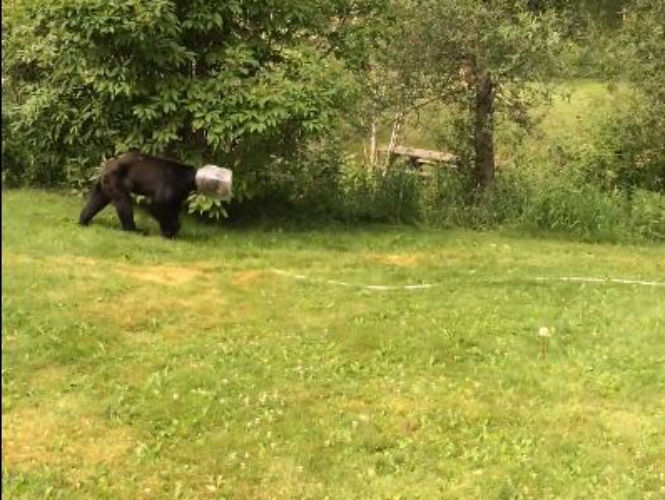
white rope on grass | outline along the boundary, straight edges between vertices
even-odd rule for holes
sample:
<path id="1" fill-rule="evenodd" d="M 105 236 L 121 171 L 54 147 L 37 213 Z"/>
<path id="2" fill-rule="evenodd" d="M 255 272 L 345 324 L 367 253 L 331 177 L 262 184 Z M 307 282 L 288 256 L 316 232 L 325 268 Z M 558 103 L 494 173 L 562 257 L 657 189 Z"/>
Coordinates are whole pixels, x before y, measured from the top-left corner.
<path id="1" fill-rule="evenodd" d="M 613 278 L 604 278 L 582 277 L 536 277 L 535 280 L 540 281 L 550 281 L 554 280 L 561 281 L 579 282 L 600 283 L 614 283 L 645 286 L 660 287 L 665 286 L 665 282 L 649 281 L 625 279 Z"/>
<path id="2" fill-rule="evenodd" d="M 360 288 L 372 290 L 411 290 L 431 288 L 437 284 L 424 284 L 402 285 L 371 285 L 355 284 L 343 281 L 322 279 L 314 278 L 299 274 L 292 273 L 278 269 L 272 269 L 272 272 L 284 276 L 290 277 L 298 280 L 342 286 L 347 287 Z"/>
<path id="3" fill-rule="evenodd" d="M 380 285 L 356 284 L 344 281 L 315 278 L 300 274 L 293 273 L 279 269 L 272 269 L 271 271 L 279 275 L 289 277 L 298 280 L 347 287 L 379 291 L 408 290 L 416 290 L 429 289 L 443 284 L 441 283 L 418 284 L 400 285 Z M 573 282 L 604 284 L 614 283 L 619 284 L 658 287 L 665 287 L 665 282 L 612 278 L 580 277 L 545 277 L 540 276 L 534 277 L 517 278 L 526 281 L 550 281 Z M 495 282 L 500 281 L 512 281 L 509 279 L 505 280 L 489 279 L 479 281 Z"/>

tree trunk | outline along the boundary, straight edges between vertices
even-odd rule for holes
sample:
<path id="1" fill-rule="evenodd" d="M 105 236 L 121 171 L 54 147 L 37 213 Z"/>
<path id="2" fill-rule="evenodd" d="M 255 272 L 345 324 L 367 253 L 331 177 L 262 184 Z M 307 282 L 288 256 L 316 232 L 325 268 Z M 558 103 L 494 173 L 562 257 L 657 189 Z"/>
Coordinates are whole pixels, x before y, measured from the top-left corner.
<path id="1" fill-rule="evenodd" d="M 377 127 L 377 123 L 376 116 L 373 116 L 371 124 L 370 139 L 370 147 L 369 158 L 370 168 L 373 170 L 376 163 L 376 155 L 377 149 L 376 145 Z"/>
<path id="2" fill-rule="evenodd" d="M 494 179 L 495 169 L 494 147 L 493 136 L 494 129 L 493 125 L 494 111 L 494 86 L 490 74 L 484 71 L 478 72 L 475 87 L 475 111 L 474 130 L 475 142 L 474 146 L 475 154 L 475 163 L 477 183 L 483 189 L 490 185 Z"/>
<path id="3" fill-rule="evenodd" d="M 385 163 L 385 171 L 387 171 L 389 165 L 392 159 L 392 155 L 395 147 L 398 141 L 404 115 L 404 112 L 397 112 L 393 124 L 387 153 Z"/>

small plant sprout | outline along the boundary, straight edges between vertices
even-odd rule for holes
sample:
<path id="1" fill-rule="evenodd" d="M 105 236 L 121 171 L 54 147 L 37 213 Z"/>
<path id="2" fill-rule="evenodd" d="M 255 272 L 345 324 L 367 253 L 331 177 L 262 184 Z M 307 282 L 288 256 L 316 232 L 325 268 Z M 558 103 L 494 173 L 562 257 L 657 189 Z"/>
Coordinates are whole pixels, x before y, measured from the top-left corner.
<path id="1" fill-rule="evenodd" d="M 541 351 L 540 355 L 543 360 L 546 356 L 549 350 L 549 341 L 554 331 L 554 328 L 551 329 L 545 326 L 541 326 L 538 331 L 538 336 L 541 341 Z"/>

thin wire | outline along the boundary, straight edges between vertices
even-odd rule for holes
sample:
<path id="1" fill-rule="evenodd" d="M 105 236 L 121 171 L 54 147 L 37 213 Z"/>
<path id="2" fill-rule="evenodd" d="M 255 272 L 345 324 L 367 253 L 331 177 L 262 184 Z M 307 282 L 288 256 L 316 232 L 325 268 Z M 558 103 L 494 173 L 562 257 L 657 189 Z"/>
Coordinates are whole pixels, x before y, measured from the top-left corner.
<path id="1" fill-rule="evenodd" d="M 359 284 L 345 281 L 316 278 L 279 269 L 270 269 L 273 273 L 298 280 L 346 287 L 380 291 L 407 290 L 419 290 L 428 289 L 443 285 L 443 283 L 434 283 L 395 285 Z M 517 278 L 518 280 L 543 282 L 548 281 L 575 282 L 601 284 L 609 284 L 613 283 L 618 284 L 657 287 L 665 287 L 665 282 L 639 280 L 635 279 L 611 278 L 585 277 L 559 277 L 555 276 L 551 277 L 537 276 L 535 277 L 527 277 Z M 516 279 L 479 278 L 474 278 L 473 282 L 488 282 L 492 283 L 513 281 Z"/>

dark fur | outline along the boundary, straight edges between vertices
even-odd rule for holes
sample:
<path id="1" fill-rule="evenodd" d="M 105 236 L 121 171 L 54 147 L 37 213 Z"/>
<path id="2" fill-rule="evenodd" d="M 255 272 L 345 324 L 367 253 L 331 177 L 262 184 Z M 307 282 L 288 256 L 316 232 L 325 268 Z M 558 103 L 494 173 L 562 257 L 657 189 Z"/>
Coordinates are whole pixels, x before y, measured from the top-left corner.
<path id="1" fill-rule="evenodd" d="M 191 192 L 196 190 L 196 168 L 165 159 L 133 152 L 124 154 L 117 158 L 112 158 L 107 161 L 86 205 L 81 212 L 79 221 L 80 225 L 88 225 L 96 214 L 111 203 L 116 209 L 124 231 L 136 231 L 131 193 L 147 197 L 150 201 L 148 211 L 159 222 L 162 235 L 172 239 L 180 229 L 179 215 L 183 203 Z"/>

